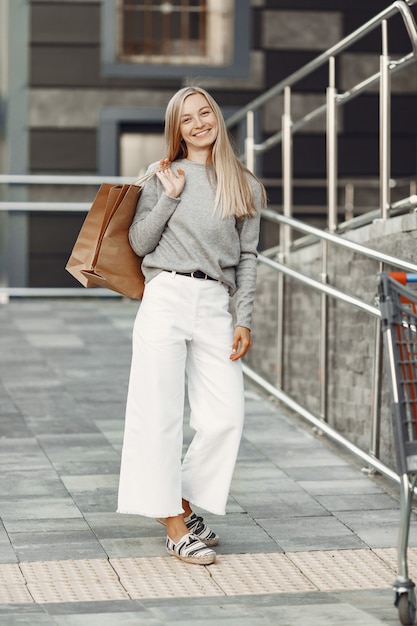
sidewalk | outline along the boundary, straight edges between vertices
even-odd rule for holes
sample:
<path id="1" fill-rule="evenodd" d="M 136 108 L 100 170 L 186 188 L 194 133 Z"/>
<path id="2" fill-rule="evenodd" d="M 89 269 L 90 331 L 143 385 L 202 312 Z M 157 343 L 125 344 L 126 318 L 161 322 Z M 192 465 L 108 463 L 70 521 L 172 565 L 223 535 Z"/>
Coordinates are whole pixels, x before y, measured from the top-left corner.
<path id="1" fill-rule="evenodd" d="M 131 327 L 138 304 L 128 301 L 102 299 L 98 300 L 14 300 L 0 310 L 0 625 L 118 626 L 131 625 L 222 626 L 307 626 L 340 625 L 371 626 L 400 624 L 390 585 L 396 576 L 397 542 L 399 519 L 398 489 L 380 477 L 368 477 L 350 457 L 299 425 L 248 387 L 246 424 L 226 517 L 204 516 L 221 537 L 216 564 L 206 567 L 185 565 L 165 553 L 163 527 L 150 519 L 115 514 L 124 408 L 130 360 Z M 408 559 L 412 577 L 417 581 L 417 547 L 410 548 Z M 417 546 L 416 519 L 413 515 L 410 546 Z M 186 424 L 185 439 L 193 435 Z"/>

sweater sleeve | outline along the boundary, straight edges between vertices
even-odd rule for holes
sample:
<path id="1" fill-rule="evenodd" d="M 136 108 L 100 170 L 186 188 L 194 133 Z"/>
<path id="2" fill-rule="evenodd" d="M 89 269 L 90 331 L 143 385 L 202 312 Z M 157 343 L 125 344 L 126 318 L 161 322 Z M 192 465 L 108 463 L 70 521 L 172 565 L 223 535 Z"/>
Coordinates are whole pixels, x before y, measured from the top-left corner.
<path id="1" fill-rule="evenodd" d="M 143 257 L 154 250 L 157 246 L 167 223 L 180 201 L 180 198 L 173 198 L 166 195 L 161 184 L 155 175 L 143 187 L 140 195 L 135 215 L 129 230 L 129 241 L 132 248 L 138 256 Z M 151 165 L 148 172 L 152 167 Z"/>
<path id="2" fill-rule="evenodd" d="M 257 265 L 257 248 L 259 240 L 260 221 L 262 204 L 260 187 L 257 183 L 253 190 L 254 194 L 256 212 L 255 216 L 246 218 L 242 220 L 238 220 L 237 225 L 240 237 L 240 260 L 236 270 L 236 294 L 235 298 L 236 320 L 236 325 L 242 326 L 251 329 L 251 322 L 256 285 Z"/>

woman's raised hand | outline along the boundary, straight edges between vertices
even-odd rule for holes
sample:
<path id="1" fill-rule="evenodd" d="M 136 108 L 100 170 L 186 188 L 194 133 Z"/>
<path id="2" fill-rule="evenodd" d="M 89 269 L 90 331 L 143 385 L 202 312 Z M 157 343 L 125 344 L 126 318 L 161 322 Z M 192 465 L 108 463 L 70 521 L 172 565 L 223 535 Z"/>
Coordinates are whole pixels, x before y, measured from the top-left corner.
<path id="1" fill-rule="evenodd" d="M 164 159 L 160 161 L 160 170 L 156 172 L 157 176 L 164 188 L 165 193 L 169 196 L 175 198 L 180 197 L 185 185 L 185 174 L 182 169 L 178 169 L 176 173 L 171 169 L 169 159 Z"/>

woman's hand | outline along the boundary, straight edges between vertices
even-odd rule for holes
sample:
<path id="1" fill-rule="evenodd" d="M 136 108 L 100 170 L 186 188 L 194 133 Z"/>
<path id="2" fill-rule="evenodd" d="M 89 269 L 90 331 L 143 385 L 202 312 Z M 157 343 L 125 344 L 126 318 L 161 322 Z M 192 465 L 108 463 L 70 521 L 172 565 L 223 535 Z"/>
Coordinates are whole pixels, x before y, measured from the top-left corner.
<path id="1" fill-rule="evenodd" d="M 236 326 L 235 328 L 232 349 L 232 353 L 229 358 L 233 361 L 236 361 L 244 356 L 252 346 L 251 336 L 251 332 L 248 328 L 241 326 Z"/>
<path id="2" fill-rule="evenodd" d="M 160 161 L 160 166 L 161 170 L 155 173 L 162 184 L 167 195 L 174 198 L 178 198 L 181 194 L 185 185 L 185 175 L 183 169 L 178 169 L 176 173 L 172 170 L 168 159 L 164 159 Z"/>

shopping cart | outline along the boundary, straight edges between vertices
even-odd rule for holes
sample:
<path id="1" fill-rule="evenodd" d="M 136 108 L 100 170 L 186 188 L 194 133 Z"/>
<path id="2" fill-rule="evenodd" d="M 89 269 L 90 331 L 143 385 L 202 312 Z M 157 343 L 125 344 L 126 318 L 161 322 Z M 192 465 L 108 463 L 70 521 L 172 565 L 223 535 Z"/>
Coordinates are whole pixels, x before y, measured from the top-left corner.
<path id="1" fill-rule="evenodd" d="M 417 283 L 417 274 L 407 274 L 403 272 L 383 273 L 378 274 L 378 283 L 382 328 L 387 363 L 391 403 L 391 412 L 398 470 L 400 477 L 400 526 L 398 542 L 398 574 L 393 586 L 395 594 L 395 604 L 398 608 L 400 621 L 405 625 L 414 624 L 416 613 L 415 583 L 408 576 L 407 555 L 412 498 L 417 478 L 417 291 L 405 286 L 406 283 Z"/>

